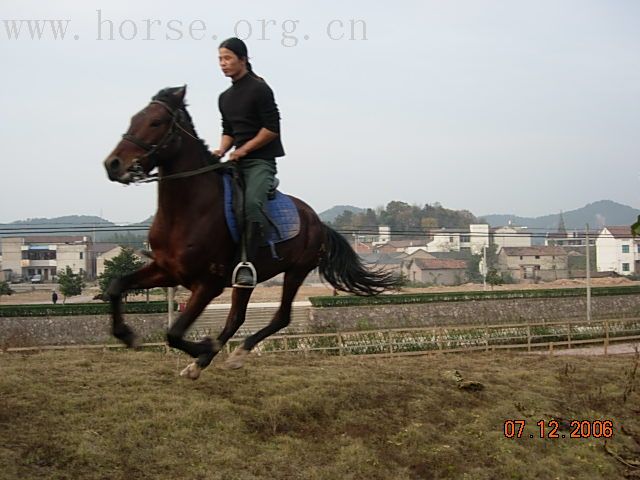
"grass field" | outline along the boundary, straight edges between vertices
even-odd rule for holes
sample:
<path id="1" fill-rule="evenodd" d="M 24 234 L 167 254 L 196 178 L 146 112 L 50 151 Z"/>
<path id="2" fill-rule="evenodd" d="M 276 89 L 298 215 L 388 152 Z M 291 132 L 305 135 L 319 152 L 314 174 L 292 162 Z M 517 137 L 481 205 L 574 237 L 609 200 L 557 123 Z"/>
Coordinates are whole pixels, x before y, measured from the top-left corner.
<path id="1" fill-rule="evenodd" d="M 502 479 L 640 478 L 633 466 L 640 458 L 640 374 L 636 357 L 563 358 L 509 354 L 474 354 L 385 359 L 287 356 L 252 356 L 243 371 L 221 370 L 218 359 L 196 383 L 176 376 L 188 360 L 183 356 L 164 352 L 66 351 L 26 355 L 0 354 L 0 479 L 12 479 L 433 479 L 443 478 Z M 613 420 L 613 436 L 604 448 L 604 438 L 569 438 L 568 422 L 572 420 Z M 538 420 L 559 419 L 559 434 L 568 438 L 539 438 Z M 506 439 L 502 430 L 507 419 L 527 421 L 521 438 Z M 463 381 L 479 382 L 485 389 L 460 389 Z"/>

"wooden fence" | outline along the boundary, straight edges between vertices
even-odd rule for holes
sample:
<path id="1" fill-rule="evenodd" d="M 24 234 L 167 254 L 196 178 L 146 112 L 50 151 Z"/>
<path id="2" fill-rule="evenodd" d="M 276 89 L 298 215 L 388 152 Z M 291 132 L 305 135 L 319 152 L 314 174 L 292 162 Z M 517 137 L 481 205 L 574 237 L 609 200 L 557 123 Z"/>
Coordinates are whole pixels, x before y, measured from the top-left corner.
<path id="1" fill-rule="evenodd" d="M 521 350 L 529 352 L 545 350 L 551 353 L 556 349 L 568 349 L 589 345 L 604 345 L 606 355 L 609 344 L 616 342 L 640 342 L 640 317 L 627 318 L 607 318 L 588 321 L 578 319 L 538 322 L 488 325 L 454 325 L 430 327 L 387 329 L 325 333 L 305 333 L 271 336 L 255 348 L 258 353 L 309 353 L 313 352 L 336 355 L 399 356 L 478 351 Z M 123 348 L 120 344 L 103 345 L 56 346 L 9 348 L 7 352 L 60 349 L 97 348 Z M 241 343 L 243 339 L 234 337 L 225 347 L 228 352 Z M 165 343 L 147 343 L 144 347 L 164 347 Z"/>
<path id="2" fill-rule="evenodd" d="M 610 343 L 640 341 L 640 317 L 600 319 L 588 321 L 575 319 L 553 321 L 473 326 L 469 325 L 371 330 L 320 334 L 295 334 L 270 337 L 257 347 L 261 352 L 270 353 L 305 352 L 321 352 L 334 355 L 376 355 L 395 356 L 478 351 L 515 350 L 535 351 L 574 348 L 587 345 L 602 344 L 606 349 Z M 239 344 L 242 340 L 232 340 L 227 348 L 232 349 L 235 344 Z"/>

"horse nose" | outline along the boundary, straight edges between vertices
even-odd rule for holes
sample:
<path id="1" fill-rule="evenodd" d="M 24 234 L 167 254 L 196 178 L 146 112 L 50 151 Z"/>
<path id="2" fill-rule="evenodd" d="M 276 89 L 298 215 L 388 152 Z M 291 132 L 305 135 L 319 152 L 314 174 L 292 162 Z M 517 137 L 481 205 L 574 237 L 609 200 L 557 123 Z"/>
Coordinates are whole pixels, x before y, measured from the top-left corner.
<path id="1" fill-rule="evenodd" d="M 120 168 L 121 168 L 122 162 L 118 157 L 114 157 L 107 162 L 108 169 L 112 172 L 119 172 Z"/>

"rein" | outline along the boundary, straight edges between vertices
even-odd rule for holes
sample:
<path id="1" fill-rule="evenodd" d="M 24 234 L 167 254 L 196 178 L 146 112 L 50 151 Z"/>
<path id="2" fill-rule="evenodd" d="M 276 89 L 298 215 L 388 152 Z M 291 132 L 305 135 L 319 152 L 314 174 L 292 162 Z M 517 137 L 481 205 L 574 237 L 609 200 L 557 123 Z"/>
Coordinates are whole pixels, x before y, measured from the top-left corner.
<path id="1" fill-rule="evenodd" d="M 145 178 L 137 180 L 133 183 L 147 183 L 191 177 L 212 171 L 219 170 L 217 169 L 231 168 L 234 162 L 228 161 L 226 162 L 218 163 L 193 170 L 167 175 L 161 176 L 158 174 L 147 175 Z"/>
<path id="2" fill-rule="evenodd" d="M 172 118 L 172 122 L 169 128 L 161 140 L 156 144 L 149 144 L 130 134 L 124 134 L 122 138 L 138 146 L 146 151 L 142 158 L 150 157 L 158 153 L 158 151 L 167 148 L 177 133 L 176 128 L 190 137 L 196 140 L 201 141 L 197 137 L 193 135 L 180 124 L 179 117 L 166 103 L 157 100 L 153 100 L 151 104 L 158 104 L 165 108 Z M 133 163 L 133 183 L 138 184 L 177 179 L 190 177 L 221 169 L 230 168 L 235 168 L 234 162 L 230 161 L 209 165 L 198 169 L 166 175 L 154 174 L 150 175 L 143 173 L 137 158 Z"/>

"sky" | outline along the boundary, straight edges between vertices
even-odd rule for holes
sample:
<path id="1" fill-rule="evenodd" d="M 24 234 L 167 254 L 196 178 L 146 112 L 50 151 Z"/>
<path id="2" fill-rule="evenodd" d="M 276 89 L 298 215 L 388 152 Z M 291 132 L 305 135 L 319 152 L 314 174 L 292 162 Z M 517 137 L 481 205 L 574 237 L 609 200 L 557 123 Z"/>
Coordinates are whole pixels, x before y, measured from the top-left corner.
<path id="1" fill-rule="evenodd" d="M 373 2 L 361 1 L 271 1 L 267 2 L 145 1 L 56 1 L 4 0 L 0 6 L 0 64 L 2 68 L 0 150 L 0 222 L 75 214 L 98 215 L 115 222 L 139 222 L 155 212 L 156 185 L 124 186 L 108 181 L 102 163 L 136 114 L 161 88 L 186 84 L 188 107 L 199 135 L 214 149 L 221 138 L 217 96 L 230 85 L 217 65 L 217 46 L 225 37 L 238 36 L 247 42 L 253 68 L 271 85 L 280 110 L 282 139 L 287 155 L 278 160 L 280 190 L 303 199 L 319 213 L 337 204 L 376 208 L 396 199 L 418 205 L 438 202 L 447 208 L 471 210 L 477 216 L 496 213 L 534 216 L 567 211 L 604 198 L 640 208 L 640 2 L 633 0 L 477 0 Z M 66 31 L 54 38 L 50 20 L 62 20 Z M 29 31 L 35 20 L 43 29 L 40 35 Z"/>

